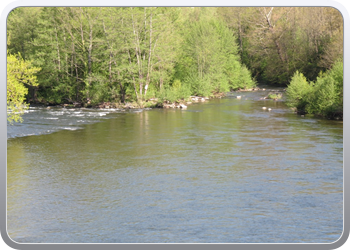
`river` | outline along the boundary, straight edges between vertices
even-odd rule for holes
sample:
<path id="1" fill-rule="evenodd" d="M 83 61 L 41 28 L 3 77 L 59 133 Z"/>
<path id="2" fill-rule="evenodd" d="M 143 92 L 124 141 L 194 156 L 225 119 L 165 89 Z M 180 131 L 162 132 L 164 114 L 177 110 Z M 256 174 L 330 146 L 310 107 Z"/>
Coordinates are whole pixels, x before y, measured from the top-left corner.
<path id="1" fill-rule="evenodd" d="M 302 118 L 286 107 L 283 101 L 261 100 L 268 93 L 263 91 L 239 93 L 241 99 L 236 99 L 237 93 L 233 93 L 224 98 L 189 105 L 187 109 L 109 110 L 47 108 L 32 108 L 25 114 L 23 123 L 8 126 L 7 154 L 7 227 L 9 236 L 16 242 L 25 243 L 225 243 L 332 243 L 341 236 L 343 229 L 343 122 L 306 116 Z"/>

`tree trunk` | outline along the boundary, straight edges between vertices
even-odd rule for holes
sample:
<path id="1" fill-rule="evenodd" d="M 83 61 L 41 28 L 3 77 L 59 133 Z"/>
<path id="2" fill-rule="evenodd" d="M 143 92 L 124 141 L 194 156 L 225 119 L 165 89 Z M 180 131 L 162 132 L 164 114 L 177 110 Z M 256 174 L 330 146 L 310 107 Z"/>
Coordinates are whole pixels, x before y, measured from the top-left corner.
<path id="1" fill-rule="evenodd" d="M 140 45 L 139 35 L 137 31 L 136 33 L 135 23 L 134 16 L 132 13 L 132 24 L 133 28 L 135 52 L 137 60 L 138 69 L 139 75 L 139 96 L 136 94 L 138 100 L 138 102 L 140 98 L 142 100 L 143 87 L 143 83 L 142 81 L 143 77 L 142 70 L 141 54 Z M 129 53 L 129 57 L 130 59 L 130 55 Z M 136 87 L 135 90 L 136 92 Z"/>
<path id="2" fill-rule="evenodd" d="M 147 64 L 148 70 L 146 80 L 145 91 L 144 95 L 146 96 L 148 88 L 150 81 L 151 65 L 152 49 L 152 18 L 152 12 L 150 15 L 150 30 L 149 45 L 149 49 L 148 62 L 148 66 Z"/>
<path id="3" fill-rule="evenodd" d="M 93 42 L 92 38 L 93 30 L 91 23 L 90 25 L 89 40 L 88 57 L 88 72 L 89 76 L 91 76 L 92 70 L 92 47 L 93 43 L 91 42 Z M 90 86 L 90 81 L 89 84 Z"/>

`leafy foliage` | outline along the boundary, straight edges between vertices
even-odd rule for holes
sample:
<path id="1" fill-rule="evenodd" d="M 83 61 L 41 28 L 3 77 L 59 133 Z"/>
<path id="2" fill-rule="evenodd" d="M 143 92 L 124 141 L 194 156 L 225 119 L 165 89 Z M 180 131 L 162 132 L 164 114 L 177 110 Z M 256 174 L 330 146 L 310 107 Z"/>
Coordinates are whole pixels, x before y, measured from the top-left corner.
<path id="1" fill-rule="evenodd" d="M 184 34 L 183 49 L 179 63 L 178 68 L 182 72 L 176 74 L 181 75 L 180 79 L 191 88 L 191 92 L 196 95 L 209 96 L 214 93 L 226 92 L 232 89 L 245 88 L 255 86 L 255 82 L 252 80 L 251 75 L 248 69 L 240 63 L 240 59 L 238 53 L 238 48 L 236 44 L 234 35 L 223 22 L 217 19 L 213 13 L 208 13 L 202 12 L 198 17 L 198 21 L 190 23 L 187 28 L 187 33 Z"/>
<path id="2" fill-rule="evenodd" d="M 17 8 L 10 13 L 8 21 L 8 39 L 12 42 L 8 48 L 15 53 L 21 51 L 37 67 L 42 69 L 37 75 L 39 86 L 28 93 L 27 99 L 33 102 L 66 103 L 78 102 L 95 104 L 104 101 L 112 101 L 116 102 L 135 101 L 141 106 L 147 98 L 161 97 L 168 100 L 196 95 L 210 96 L 211 94 L 255 85 L 247 68 L 241 64 L 235 37 L 226 24 L 218 19 L 215 8 L 175 8 L 153 7 L 111 8 L 81 7 L 61 7 L 27 8 Z M 29 27 L 25 26 L 23 17 L 31 18 Z"/>
<path id="3" fill-rule="evenodd" d="M 314 84 L 307 82 L 305 77 L 301 73 L 297 72 L 294 75 L 291 82 L 286 91 L 287 97 L 287 104 L 291 107 L 295 107 L 299 110 L 302 110 L 311 114 L 323 115 L 329 118 L 335 118 L 341 116 L 343 112 L 343 63 L 339 61 L 335 63 L 332 69 L 323 74 L 321 73 Z"/>
<path id="4" fill-rule="evenodd" d="M 301 73 L 297 71 L 296 71 L 292 78 L 292 79 L 286 91 L 286 97 L 287 105 L 291 107 L 295 107 L 301 110 L 305 110 L 305 108 L 308 103 L 308 99 L 309 95 L 312 91 L 313 87 L 313 84 L 308 82 L 305 76 Z"/>
<path id="5" fill-rule="evenodd" d="M 268 99 L 278 100 L 282 98 L 282 94 L 278 93 L 279 94 L 269 94 L 267 98 Z"/>
<path id="6" fill-rule="evenodd" d="M 71 103 L 94 104 L 105 101 L 116 102 L 137 102 L 141 107 L 147 99 L 156 98 L 163 100 L 184 99 L 191 95 L 209 96 L 218 93 L 232 90 L 254 88 L 256 82 L 274 84 L 289 84 L 287 101 L 289 105 L 311 113 L 337 113 L 342 104 L 342 72 L 336 61 L 342 59 L 343 43 L 343 24 L 341 15 L 336 9 L 325 7 L 274 7 L 225 8 L 199 7 L 195 8 L 165 7 L 129 7 L 125 8 L 105 7 L 21 7 L 12 11 L 8 18 L 8 49 L 11 54 L 21 53 L 24 60 L 31 63 L 31 68 L 41 68 L 36 74 L 38 85 L 24 84 L 29 91 L 18 88 L 18 92 L 30 102 L 55 103 Z M 333 69 L 323 76 L 318 73 L 331 69 L 334 64 Z"/>
<path id="7" fill-rule="evenodd" d="M 187 85 L 180 85 L 173 87 L 167 85 L 163 88 L 161 90 L 157 95 L 158 98 L 161 102 L 166 101 L 174 102 L 180 100 L 184 100 L 188 98 L 191 94 L 191 92 Z M 180 83 L 179 79 L 174 82 Z"/>
<path id="8" fill-rule="evenodd" d="M 41 69 L 32 66 L 30 61 L 24 61 L 20 54 L 12 55 L 8 52 L 7 55 L 7 115 L 7 119 L 11 124 L 13 121 L 17 122 L 22 120 L 21 116 L 28 107 L 26 104 L 24 104 L 26 94 L 29 92 L 26 86 L 38 86 L 37 80 L 35 74 Z"/>
<path id="9" fill-rule="evenodd" d="M 341 14 L 337 9 L 330 7 L 249 7 L 245 8 L 239 7 L 230 7 L 226 8 L 218 8 L 219 15 L 236 35 L 240 50 L 239 50 L 243 63 L 248 66 L 257 80 L 261 83 L 285 85 L 289 83 L 295 71 L 301 72 L 308 80 L 315 81 L 320 71 L 329 70 L 337 60 L 342 58 L 343 50 L 343 19 Z"/>
<path id="10" fill-rule="evenodd" d="M 307 107 L 306 109 L 308 113 L 323 115 L 327 117 L 332 118 L 337 114 L 342 114 L 343 102 L 343 62 L 337 62 L 332 69 L 325 74 L 318 77 L 315 85 L 311 94 L 309 98 Z"/>

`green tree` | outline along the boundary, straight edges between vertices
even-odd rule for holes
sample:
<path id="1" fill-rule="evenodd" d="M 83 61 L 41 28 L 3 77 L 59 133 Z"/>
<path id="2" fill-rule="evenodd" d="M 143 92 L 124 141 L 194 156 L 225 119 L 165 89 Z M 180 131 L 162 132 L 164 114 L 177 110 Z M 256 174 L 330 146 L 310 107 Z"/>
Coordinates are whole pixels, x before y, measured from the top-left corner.
<path id="1" fill-rule="evenodd" d="M 336 9 L 328 7 L 252 7 L 248 8 L 236 7 L 225 8 L 218 8 L 219 16 L 226 22 L 233 32 L 237 35 L 240 46 L 240 54 L 243 62 L 247 65 L 259 82 L 274 84 L 288 84 L 295 71 L 301 72 L 309 80 L 314 81 L 320 72 L 331 68 L 331 67 L 337 59 L 341 59 L 343 47 L 343 22 L 341 14 Z"/>
<path id="2" fill-rule="evenodd" d="M 313 83 L 310 84 L 302 73 L 296 71 L 292 78 L 292 79 L 286 91 L 286 101 L 288 106 L 296 108 L 300 110 L 305 111 L 305 107 L 307 106 L 309 100 L 309 96 L 313 89 Z"/>
<path id="3" fill-rule="evenodd" d="M 306 109 L 308 113 L 326 116 L 329 118 L 333 118 L 341 116 L 343 112 L 343 64 L 341 61 L 337 61 L 330 70 L 323 74 L 318 77 L 312 92 L 309 97 L 308 105 L 307 105 Z"/>
<path id="4" fill-rule="evenodd" d="M 8 46 L 8 49 L 11 54 L 15 54 L 19 52 L 24 60 L 32 60 L 35 53 L 35 47 L 33 46 L 33 42 L 36 38 L 38 34 L 38 21 L 42 8 L 38 7 L 28 7 L 24 8 L 20 7 L 13 10 L 9 13 L 7 24 L 7 33 L 10 38 L 11 42 Z"/>
<path id="5" fill-rule="evenodd" d="M 35 57 L 32 62 L 37 66 L 42 68 L 42 70 L 38 75 L 38 82 L 40 83 L 38 96 L 35 95 L 34 101 L 39 101 L 53 103 L 60 103 L 72 97 L 71 89 L 74 85 L 67 68 L 68 64 L 67 35 L 59 18 L 59 14 L 62 8 L 52 8 L 46 7 L 41 10 L 38 20 L 37 28 L 38 32 L 36 38 L 33 42 L 33 45 L 36 49 Z"/>
<path id="6" fill-rule="evenodd" d="M 184 33 L 183 51 L 179 63 L 177 67 L 183 77 L 182 82 L 191 86 L 191 92 L 194 94 L 208 96 L 214 93 L 226 92 L 231 89 L 248 88 L 255 86 L 255 82 L 251 78 L 250 72 L 241 64 L 238 52 L 238 48 L 235 37 L 225 24 L 216 17 L 215 9 L 195 8 L 189 18 L 187 29 Z"/>
<path id="7" fill-rule="evenodd" d="M 297 110 L 312 114 L 324 116 L 330 118 L 341 118 L 343 113 L 343 65 L 342 61 L 337 61 L 329 71 L 320 74 L 315 83 L 309 83 L 303 75 L 297 71 L 294 75 L 286 91 L 287 99 L 287 105 L 291 107 L 297 108 Z"/>
<path id="8" fill-rule="evenodd" d="M 27 104 L 24 103 L 28 90 L 26 86 L 38 86 L 37 80 L 35 74 L 41 69 L 32 66 L 31 62 L 23 60 L 20 54 L 14 55 L 7 53 L 7 119 L 10 123 L 14 122 L 23 121 L 21 116 L 28 107 Z"/>
<path id="9" fill-rule="evenodd" d="M 40 7 L 20 7 L 11 11 L 8 16 L 7 25 L 7 30 L 8 40 L 9 42 L 7 48 L 10 54 L 15 54 L 20 53 L 22 58 L 25 60 L 31 60 L 35 66 L 36 64 L 36 48 L 33 44 L 38 35 L 38 22 L 39 18 L 42 8 Z M 32 100 L 35 99 L 36 91 L 35 93 L 37 87 L 28 86 L 28 100 Z"/>

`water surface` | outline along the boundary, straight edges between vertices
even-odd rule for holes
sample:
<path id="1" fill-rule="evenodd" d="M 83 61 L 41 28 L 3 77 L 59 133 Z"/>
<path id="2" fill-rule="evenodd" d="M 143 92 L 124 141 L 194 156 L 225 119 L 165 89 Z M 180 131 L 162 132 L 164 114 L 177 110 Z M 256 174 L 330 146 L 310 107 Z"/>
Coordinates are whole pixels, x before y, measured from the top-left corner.
<path id="1" fill-rule="evenodd" d="M 331 243 L 341 237 L 343 226 L 343 126 L 341 122 L 296 115 L 281 102 L 259 99 L 268 93 L 260 91 L 241 93 L 243 99 L 237 99 L 234 94 L 225 98 L 189 105 L 187 110 L 162 109 L 125 111 L 115 110 L 65 110 L 37 108 L 25 115 L 24 123 L 8 127 L 7 172 L 8 189 L 7 224 L 9 236 L 17 242 L 58 242 L 172 243 Z M 263 106 L 272 108 L 272 111 L 262 110 Z"/>

